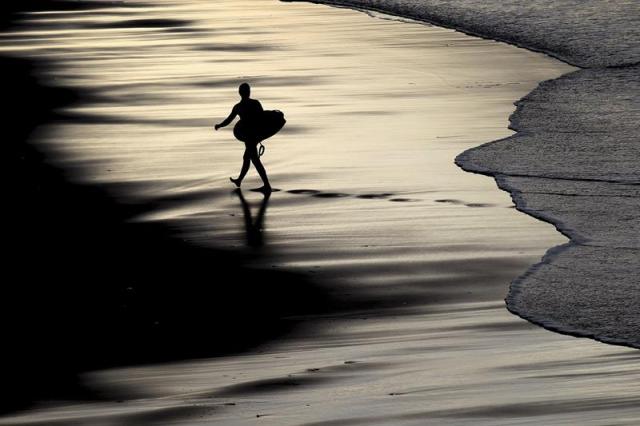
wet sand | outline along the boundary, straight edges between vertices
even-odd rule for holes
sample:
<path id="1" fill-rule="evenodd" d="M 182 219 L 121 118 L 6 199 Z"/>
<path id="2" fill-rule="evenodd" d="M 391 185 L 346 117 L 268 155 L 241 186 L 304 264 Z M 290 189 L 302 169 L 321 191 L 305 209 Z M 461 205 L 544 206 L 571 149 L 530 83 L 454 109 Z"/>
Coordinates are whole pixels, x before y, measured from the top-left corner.
<path id="1" fill-rule="evenodd" d="M 512 283 L 507 301 L 509 310 L 550 330 L 625 346 L 640 347 L 637 307 L 640 303 L 638 288 L 640 231 L 637 226 L 640 201 L 637 194 L 640 173 L 636 123 L 640 118 L 640 77 L 640 10 L 635 2 L 610 2 L 603 0 L 553 2 L 534 0 L 524 7 L 517 2 L 490 1 L 482 2 L 459 0 L 317 0 L 323 3 L 376 10 L 456 29 L 463 32 L 545 53 L 582 69 L 545 82 L 517 102 L 517 109 L 510 118 L 510 126 L 517 134 L 464 151 L 455 160 L 464 170 L 493 176 L 500 187 L 512 194 L 518 210 L 552 224 L 570 239 L 570 243 L 551 248 L 541 261 Z"/>
<path id="2" fill-rule="evenodd" d="M 65 111 L 69 122 L 43 128 L 33 140 L 78 182 L 104 185 L 119 203 L 146 206 L 133 223 L 166 225 L 190 245 L 234 252 L 253 268 L 297 272 L 311 280 L 337 303 L 333 313 L 324 316 L 297 314 L 302 323 L 283 339 L 271 341 L 244 355 L 99 371 L 82 375 L 81 381 L 95 396 L 94 402 L 52 401 L 22 414 L 0 418 L 0 424 L 196 424 L 200 423 L 337 424 L 563 424 L 632 424 L 638 422 L 637 351 L 551 334 L 507 313 L 502 301 L 510 281 L 538 259 L 548 247 L 565 241 L 551 226 L 517 213 L 507 195 L 496 190 L 492 179 L 465 173 L 453 164 L 456 154 L 475 145 L 509 135 L 506 125 L 514 103 L 540 81 L 559 76 L 571 68 L 549 58 L 512 47 L 421 24 L 375 19 L 357 12 L 312 5 L 230 1 L 192 2 L 148 8 L 36 15 L 35 32 L 2 49 L 55 61 L 57 80 L 69 87 L 91 91 L 94 101 Z M 241 148 L 228 130 L 214 133 L 210 127 L 223 119 L 236 99 L 235 86 L 246 79 L 254 85 L 254 94 L 267 109 L 284 109 L 288 122 L 284 132 L 266 143 L 265 164 L 277 189 L 266 204 L 259 194 L 243 192 L 255 219 L 261 203 L 265 207 L 263 226 L 247 227 L 241 199 L 231 191 L 227 180 L 239 167 Z M 249 323 L 262 320 L 249 310 L 243 313 Z M 253 174 L 248 187 L 260 184 Z"/>

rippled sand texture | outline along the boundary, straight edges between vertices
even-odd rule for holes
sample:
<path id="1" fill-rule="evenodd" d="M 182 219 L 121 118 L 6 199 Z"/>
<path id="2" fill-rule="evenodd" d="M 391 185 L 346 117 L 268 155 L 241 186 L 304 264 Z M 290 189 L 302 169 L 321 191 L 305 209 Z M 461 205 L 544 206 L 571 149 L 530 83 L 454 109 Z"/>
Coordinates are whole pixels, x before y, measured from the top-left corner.
<path id="1" fill-rule="evenodd" d="M 561 2 L 546 0 L 534 0 L 524 5 L 517 0 L 475 2 L 471 0 L 320 0 L 317 2 L 376 10 L 404 17 L 427 21 L 469 32 L 480 36 L 503 41 L 550 54 L 574 65 L 586 68 L 635 65 L 640 61 L 640 11 L 637 2 L 630 0 L 611 1 L 605 0 L 565 0 Z"/>
<path id="2" fill-rule="evenodd" d="M 85 384 L 100 393 L 102 400 L 51 404 L 19 416 L 0 418 L 0 424 L 61 425 L 243 425 L 257 423 L 271 425 L 524 425 L 636 425 L 640 419 L 640 398 L 637 385 L 640 375 L 638 350 L 615 347 L 555 334 L 529 324 L 507 313 L 501 303 L 473 304 L 433 311 L 427 316 L 405 316 L 395 319 L 355 318 L 326 321 L 326 334 L 265 348 L 258 353 L 217 359 L 100 371 L 84 376 Z"/>
<path id="3" fill-rule="evenodd" d="M 640 294 L 638 279 L 640 264 L 640 232 L 637 227 L 640 202 L 638 196 L 640 148 L 636 123 L 640 120 L 640 6 L 634 1 L 609 2 L 600 0 L 555 2 L 541 0 L 527 3 L 526 8 L 517 2 L 490 1 L 484 2 L 437 0 L 422 1 L 400 0 L 340 0 L 327 3 L 374 9 L 436 23 L 545 52 L 577 66 L 590 68 L 544 84 L 522 100 L 510 126 L 520 132 L 514 137 L 468 151 L 458 157 L 457 162 L 467 170 L 496 176 L 500 186 L 514 195 L 519 209 L 554 224 L 572 240 L 570 245 L 552 249 L 542 262 L 514 283 L 508 300 L 509 308 L 526 318 L 551 329 L 614 343 L 640 347 Z"/>
<path id="4" fill-rule="evenodd" d="M 484 177 L 463 172 L 452 163 L 456 155 L 480 142 L 507 136 L 506 119 L 514 101 L 532 90 L 538 81 L 561 75 L 571 68 L 540 55 L 439 28 L 372 18 L 356 12 L 309 5 L 259 1 L 193 1 L 158 3 L 153 7 L 99 9 L 80 13 L 35 14 L 2 50 L 52 59 L 58 67 L 51 70 L 61 83 L 92 93 L 91 103 L 64 112 L 69 122 L 48 127 L 33 140 L 52 151 L 52 161 L 67 168 L 77 180 L 116 185 L 113 196 L 122 202 L 149 203 L 156 209 L 136 220 L 166 223 L 191 243 L 223 248 L 250 255 L 256 268 L 279 268 L 304 272 L 343 304 L 339 314 L 311 318 L 285 341 L 272 342 L 247 355 L 97 371 L 81 378 L 96 397 L 93 401 L 49 401 L 27 412 L 1 418 L 0 424 L 120 425 L 195 424 L 394 424 L 634 424 L 640 420 L 637 351 L 549 333 L 507 313 L 502 302 L 508 282 L 563 238 L 548 225 L 516 212 L 509 198 Z M 266 204 L 260 195 L 244 191 L 254 220 L 264 205 L 263 229 L 245 225 L 246 210 L 226 179 L 239 168 L 241 148 L 227 129 L 214 133 L 210 127 L 225 116 L 236 99 L 236 85 L 246 79 L 254 84 L 254 94 L 266 108 L 284 109 L 288 122 L 284 132 L 268 142 L 265 162 L 277 191 Z M 252 173 L 248 187 L 259 183 Z"/>

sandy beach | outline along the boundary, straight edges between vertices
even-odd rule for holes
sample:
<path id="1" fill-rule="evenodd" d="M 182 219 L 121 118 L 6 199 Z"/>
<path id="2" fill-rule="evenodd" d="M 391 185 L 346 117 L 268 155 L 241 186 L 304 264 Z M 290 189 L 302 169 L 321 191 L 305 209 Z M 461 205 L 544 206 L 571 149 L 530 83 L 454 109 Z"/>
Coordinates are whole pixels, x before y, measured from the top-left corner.
<path id="1" fill-rule="evenodd" d="M 405 19 L 311 4 L 257 0 L 189 1 L 178 3 L 158 1 L 133 7 L 111 6 L 89 10 L 28 14 L 2 46 L 1 53 L 52 63 L 46 78 L 87 96 L 62 110 L 56 120 L 40 126 L 29 139 L 72 184 L 104 189 L 104 196 L 127 209 L 126 229 L 160 231 L 198 253 L 198 269 L 181 279 L 180 269 L 193 266 L 176 261 L 176 273 L 165 278 L 184 289 L 175 300 L 178 312 L 189 312 L 190 295 L 200 296 L 194 316 L 171 324 L 176 345 L 188 345 L 193 339 L 209 342 L 203 349 L 158 360 L 144 358 L 87 366 L 74 376 L 87 395 L 77 398 L 49 393 L 21 411 L 3 414 L 0 424 L 120 425 L 197 424 L 349 425 L 448 424 L 637 424 L 640 420 L 639 351 L 548 332 L 509 313 L 503 303 L 511 281 L 535 264 L 550 247 L 568 242 L 553 226 L 517 212 L 511 199 L 489 177 L 463 172 L 453 161 L 462 151 L 513 134 L 507 127 L 513 104 L 541 83 L 576 69 L 542 54 Z M 260 185 L 254 170 L 239 195 L 227 180 L 239 170 L 242 148 L 229 129 L 213 131 L 237 100 L 237 85 L 247 80 L 266 109 L 283 109 L 288 120 L 284 131 L 266 143 L 264 161 L 276 191 L 268 198 L 247 189 Z M 150 257 L 136 279 L 117 285 L 144 298 L 173 256 Z M 143 320 L 164 324 L 152 308 Z M 174 287 L 170 287 L 161 302 L 169 307 Z M 126 253 L 135 264 L 136 249 Z"/>
<path id="2" fill-rule="evenodd" d="M 381 12 L 455 29 L 464 33 L 539 51 L 581 69 L 558 78 L 545 81 L 516 103 L 517 108 L 508 123 L 515 135 L 467 150 L 456 157 L 456 163 L 465 170 L 494 177 L 499 187 L 511 194 L 518 210 L 552 224 L 571 241 L 566 244 L 550 248 L 542 260 L 513 282 L 506 300 L 509 310 L 550 330 L 625 346 L 640 347 L 637 308 L 640 303 L 637 278 L 639 273 L 640 243 L 638 186 L 640 173 L 637 160 L 640 156 L 635 125 L 640 118 L 639 109 L 640 11 L 634 2 L 610 2 L 599 0 L 554 2 L 534 1 L 524 9 L 519 2 L 488 1 L 481 4 L 473 1 L 429 0 L 317 0 L 321 3 Z"/>

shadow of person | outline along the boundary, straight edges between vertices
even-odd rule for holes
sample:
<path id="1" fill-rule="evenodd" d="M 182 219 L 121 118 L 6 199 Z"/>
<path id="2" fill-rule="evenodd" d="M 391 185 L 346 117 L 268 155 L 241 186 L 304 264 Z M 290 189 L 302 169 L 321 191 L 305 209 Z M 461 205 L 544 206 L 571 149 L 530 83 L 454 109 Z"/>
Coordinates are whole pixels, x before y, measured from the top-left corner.
<path id="1" fill-rule="evenodd" d="M 242 190 L 238 187 L 234 192 L 238 197 L 240 199 L 243 211 L 247 243 L 248 247 L 261 247 L 264 245 L 263 226 L 265 216 L 271 194 L 271 191 L 263 192 L 263 198 L 256 217 L 254 221 L 253 219 L 250 206 L 244 197 Z"/>

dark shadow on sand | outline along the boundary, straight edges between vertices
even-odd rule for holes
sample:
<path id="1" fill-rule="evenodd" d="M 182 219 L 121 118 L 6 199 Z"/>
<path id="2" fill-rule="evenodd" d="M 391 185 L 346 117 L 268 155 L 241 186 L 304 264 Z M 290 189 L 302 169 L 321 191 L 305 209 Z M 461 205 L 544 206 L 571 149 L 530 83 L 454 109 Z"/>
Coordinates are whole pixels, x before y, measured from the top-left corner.
<path id="1" fill-rule="evenodd" d="M 129 20 L 124 20 L 115 22 L 93 23 L 84 25 L 83 27 L 89 29 L 123 29 L 134 28 L 138 29 L 147 28 L 175 28 L 188 26 L 192 24 L 191 21 L 176 19 L 133 19 Z"/>
<path id="2" fill-rule="evenodd" d="M 414 202 L 421 201 L 418 199 L 407 198 L 401 197 L 394 197 L 394 193 L 385 192 L 379 193 L 353 194 L 338 192 L 324 192 L 319 190 L 309 189 L 295 189 L 284 191 L 287 193 L 297 195 L 306 195 L 317 198 L 326 199 L 354 198 L 372 200 L 387 200 L 391 202 Z"/>
<path id="3" fill-rule="evenodd" d="M 140 2 L 135 3 L 113 0 L 92 0 L 88 1 L 78 0 L 22 0 L 18 1 L 5 1 L 0 3 L 0 30 L 16 24 L 19 18 L 18 13 L 34 11 L 50 11 L 54 12 L 63 11 L 67 12 L 90 9 L 95 9 L 112 8 L 116 6 L 129 9 L 132 8 L 149 7 L 151 4 Z"/>
<path id="4" fill-rule="evenodd" d="M 107 185 L 82 185 L 71 183 L 64 172 L 50 164 L 51 155 L 27 140 L 39 124 L 57 120 L 57 108 L 81 101 L 81 97 L 68 89 L 46 86 L 40 70 L 51 66 L 12 58 L 0 58 L 4 78 L 1 83 L 6 102 L 11 108 L 6 115 L 2 156 L 6 173 L 4 239 L 6 265 L 1 318 L 2 356 L 0 367 L 5 392 L 0 413 L 26 407 L 36 399 L 95 398 L 77 383 L 77 372 L 121 365 L 220 355 L 246 350 L 286 332 L 297 323 L 287 317 L 331 310 L 330 298 L 300 275 L 272 270 L 256 270 L 245 267 L 247 256 L 192 245 L 176 237 L 169 226 L 156 223 L 135 223 L 131 219 L 151 210 L 153 203 L 123 204 L 109 195 L 118 192 Z M 260 229 L 266 203 L 252 229 Z"/>

